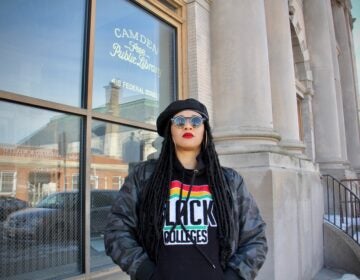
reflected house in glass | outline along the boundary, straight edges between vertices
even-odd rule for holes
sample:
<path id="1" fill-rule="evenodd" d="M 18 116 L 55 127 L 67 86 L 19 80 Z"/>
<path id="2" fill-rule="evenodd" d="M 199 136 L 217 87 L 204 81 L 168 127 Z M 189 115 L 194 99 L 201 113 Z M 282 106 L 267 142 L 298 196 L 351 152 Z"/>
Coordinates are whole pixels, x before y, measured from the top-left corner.
<path id="1" fill-rule="evenodd" d="M 0 157 L 6 158 L 6 162 L 1 165 L 1 170 L 16 170 L 16 182 L 14 182 L 14 188 L 6 195 L 15 196 L 34 204 L 50 193 L 66 189 L 64 170 L 64 161 L 72 162 L 75 168 L 70 168 L 67 172 L 78 172 L 78 165 L 79 157 L 78 153 L 79 143 L 79 133 L 78 128 L 79 120 L 75 117 L 66 117 L 54 118 L 46 125 L 32 134 L 24 138 L 14 145 L 0 145 Z M 59 146 L 64 146 L 60 136 L 67 136 L 68 145 L 66 151 Z M 15 165 L 20 162 L 23 163 L 19 166 Z M 32 161 L 37 158 L 36 162 Z"/>
<path id="2" fill-rule="evenodd" d="M 28 201 L 33 205 L 47 195 L 55 192 L 76 190 L 79 186 L 79 155 L 78 151 L 80 146 L 79 121 L 77 117 L 69 116 L 61 116 L 53 118 L 45 125 L 38 130 L 24 138 L 15 146 L 0 146 L 0 157 L 7 157 L 7 164 L 1 166 L 1 170 L 12 170 L 11 164 L 22 156 L 24 162 L 29 162 L 17 168 L 17 188 L 12 189 L 9 195 Z M 93 123 L 92 134 L 91 188 L 100 189 L 110 189 L 114 187 L 118 189 L 128 173 L 128 164 L 145 160 L 149 156 L 157 152 L 153 144 L 156 138 L 156 134 L 152 132 L 147 133 L 139 129 L 98 121 Z M 156 110 L 156 102 L 152 97 L 144 96 L 136 96 L 126 100 L 120 104 L 114 104 L 120 91 L 110 83 L 106 90 L 111 89 L 110 102 L 103 107 L 96 109 L 100 111 L 111 107 L 114 111 L 121 112 L 123 117 L 133 112 L 141 112 L 141 114 L 131 114 L 138 117 L 138 121 L 143 121 L 153 115 L 153 111 Z M 34 158 L 42 158 L 36 164 L 38 165 L 34 171 Z M 114 178 L 120 178 L 120 182 L 114 184 Z"/>
<path id="3" fill-rule="evenodd" d="M 93 152 L 100 151 L 106 155 L 120 158 L 125 162 L 135 162 L 145 160 L 149 154 L 155 152 L 152 143 L 155 139 L 153 133 L 148 133 L 129 127 L 120 127 L 119 125 L 108 123 L 107 124 L 99 123 L 93 126 L 93 145 L 92 143 Z M 124 119 L 155 125 L 157 113 L 159 109 L 158 100 L 150 95 L 144 94 L 139 94 L 128 96 L 123 96 L 121 86 L 113 80 L 105 87 L 106 103 L 104 106 L 96 108 L 94 111 L 119 116 Z"/>

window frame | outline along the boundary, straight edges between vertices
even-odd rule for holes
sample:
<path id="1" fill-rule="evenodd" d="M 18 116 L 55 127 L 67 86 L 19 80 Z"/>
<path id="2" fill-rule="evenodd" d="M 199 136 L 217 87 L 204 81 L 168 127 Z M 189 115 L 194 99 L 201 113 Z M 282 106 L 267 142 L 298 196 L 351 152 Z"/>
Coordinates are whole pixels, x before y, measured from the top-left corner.
<path id="1" fill-rule="evenodd" d="M 17 172 L 12 170 L 3 170 L 1 171 L 0 172 L 0 194 L 2 195 L 6 195 L 13 196 L 16 192 L 16 184 L 17 180 L 16 175 L 17 177 Z M 10 192 L 4 191 L 3 192 L 4 178 L 4 173 L 7 174 L 11 174 L 12 176 L 12 189 Z"/>
<path id="2" fill-rule="evenodd" d="M 296 98 L 297 106 L 298 124 L 299 136 L 299 140 L 303 142 L 305 141 L 305 136 L 303 118 L 303 109 L 304 93 L 306 90 L 305 88 L 300 81 L 296 80 Z"/>

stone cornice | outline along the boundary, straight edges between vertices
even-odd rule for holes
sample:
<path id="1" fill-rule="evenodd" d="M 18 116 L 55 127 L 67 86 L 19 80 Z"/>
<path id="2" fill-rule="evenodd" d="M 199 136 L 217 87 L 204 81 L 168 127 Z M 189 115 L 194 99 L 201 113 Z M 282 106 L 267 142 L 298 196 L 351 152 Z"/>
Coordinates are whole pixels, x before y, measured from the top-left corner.
<path id="1" fill-rule="evenodd" d="M 331 0 L 331 4 L 334 5 L 341 6 L 345 8 L 346 10 L 351 11 L 352 5 L 351 6 L 351 1 L 349 0 Z"/>
<path id="2" fill-rule="evenodd" d="M 194 3 L 198 4 L 200 6 L 209 11 L 210 9 L 210 5 L 212 4 L 213 0 L 184 0 L 187 5 Z"/>
<path id="3" fill-rule="evenodd" d="M 355 20 L 352 16 L 351 10 L 352 8 L 351 1 L 349 0 L 331 0 L 331 2 L 332 6 L 336 6 L 344 9 L 345 13 L 349 14 L 348 15 L 349 20 L 349 24 L 352 30 L 353 28 L 353 24 L 355 21 Z"/>
<path id="4" fill-rule="evenodd" d="M 346 4 L 345 5 L 345 0 L 331 0 L 331 4 L 334 5 L 341 6 L 345 6 Z"/>

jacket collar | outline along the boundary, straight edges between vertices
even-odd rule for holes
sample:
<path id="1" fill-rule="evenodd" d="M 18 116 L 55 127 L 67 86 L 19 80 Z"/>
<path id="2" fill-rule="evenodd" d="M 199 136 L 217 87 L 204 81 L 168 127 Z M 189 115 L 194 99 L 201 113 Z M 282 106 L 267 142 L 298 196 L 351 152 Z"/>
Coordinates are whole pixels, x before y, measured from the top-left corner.
<path id="1" fill-rule="evenodd" d="M 187 173 L 192 174 L 194 170 L 192 169 L 188 169 L 184 168 L 180 161 L 178 159 L 175 153 L 174 154 L 174 160 L 173 167 L 176 172 L 180 172 L 180 173 L 184 172 Z M 206 168 L 203 158 L 202 153 L 201 153 L 196 157 L 197 163 L 197 165 L 195 169 L 198 170 L 200 174 L 204 172 L 205 172 L 205 166 Z"/>

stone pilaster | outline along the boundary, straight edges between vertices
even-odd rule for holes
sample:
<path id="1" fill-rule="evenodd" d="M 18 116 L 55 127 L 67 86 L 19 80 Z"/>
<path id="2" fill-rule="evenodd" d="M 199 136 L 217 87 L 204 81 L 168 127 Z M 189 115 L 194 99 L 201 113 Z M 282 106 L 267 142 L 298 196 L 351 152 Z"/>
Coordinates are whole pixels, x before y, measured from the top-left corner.
<path id="1" fill-rule="evenodd" d="M 301 110 L 302 110 L 303 121 L 304 137 L 304 142 L 306 146 L 305 151 L 307 158 L 314 162 L 315 162 L 315 138 L 314 133 L 313 112 L 312 104 L 313 94 L 313 90 L 310 88 L 305 91 L 304 98 L 301 105 L 302 106 Z"/>
<path id="2" fill-rule="evenodd" d="M 234 153 L 253 150 L 268 150 L 276 147 L 280 138 L 273 128 L 272 106 L 270 82 L 268 50 L 264 2 L 263 0 L 232 0 L 222 1 L 216 0 L 211 3 L 211 19 L 212 87 L 214 95 L 214 135 L 219 153 Z"/>
<path id="3" fill-rule="evenodd" d="M 330 33 L 332 21 L 329 18 L 328 9 L 331 4 L 329 0 L 304 0 L 304 13 L 308 44 L 311 60 L 311 64 L 314 81 L 314 95 L 313 102 L 314 124 L 316 152 L 316 160 L 320 165 L 322 172 L 329 172 L 333 174 L 337 172 L 343 176 L 348 167 L 346 159 L 343 154 L 341 138 L 341 130 L 339 126 L 339 117 L 336 88 L 332 46 L 333 41 Z"/>
<path id="4" fill-rule="evenodd" d="M 342 158 L 347 161 L 348 160 L 347 153 L 347 146 L 345 128 L 344 113 L 343 109 L 342 90 L 340 74 L 338 57 L 339 53 L 338 43 L 336 39 L 331 5 L 326 5 L 327 8 L 329 21 L 332 24 L 329 24 L 330 30 L 331 45 L 332 53 L 332 57 L 334 73 L 334 79 L 336 91 L 336 95 L 338 114 L 339 130 L 340 140 L 341 146 Z"/>
<path id="5" fill-rule="evenodd" d="M 335 32 L 340 51 L 339 56 L 339 63 L 341 80 L 343 104 L 343 108 L 345 119 L 345 124 L 348 153 L 348 158 L 353 168 L 359 173 L 360 171 L 360 142 L 359 123 L 357 111 L 356 85 L 353 64 L 353 58 L 351 46 L 351 32 L 349 20 L 349 11 L 344 3 L 334 1 L 332 8 L 335 28 Z"/>
<path id="6" fill-rule="evenodd" d="M 289 16 L 289 10 L 287 1 L 281 0 L 265 1 L 265 6 L 267 25 L 267 33 L 269 53 L 270 76 L 273 114 L 275 130 L 280 133 L 281 139 L 280 145 L 292 153 L 302 153 L 304 150 L 304 144 L 300 141 L 299 134 L 299 126 L 297 110 L 296 85 L 294 66 L 294 60 L 292 50 L 291 34 Z"/>

